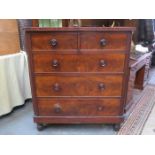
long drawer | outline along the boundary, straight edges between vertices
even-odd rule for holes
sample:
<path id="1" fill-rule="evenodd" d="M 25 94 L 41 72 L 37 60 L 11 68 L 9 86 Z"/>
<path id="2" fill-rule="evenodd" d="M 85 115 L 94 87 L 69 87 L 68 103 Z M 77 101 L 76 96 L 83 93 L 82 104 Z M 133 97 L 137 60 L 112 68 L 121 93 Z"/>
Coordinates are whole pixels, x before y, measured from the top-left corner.
<path id="1" fill-rule="evenodd" d="M 38 99 L 37 102 L 38 107 L 40 116 L 91 116 L 118 116 L 120 113 L 120 109 L 121 103 L 120 99 L 89 99 L 91 98 L 83 99 L 73 99 L 59 98 L 56 98 L 52 99 Z"/>
<path id="2" fill-rule="evenodd" d="M 111 75 L 97 74 L 91 75 L 93 74 L 78 74 L 74 75 L 70 74 L 50 74 L 50 75 L 43 76 L 45 75 L 39 75 L 35 77 L 36 93 L 37 96 L 44 96 L 42 97 L 51 96 L 121 96 L 122 86 L 123 75 Z"/>
<path id="3" fill-rule="evenodd" d="M 125 54 L 111 53 L 113 54 L 104 54 L 88 55 L 82 54 L 84 55 L 63 55 L 47 53 L 45 54 L 35 54 L 33 55 L 34 65 L 34 70 L 36 73 L 39 72 L 123 72 L 124 70 L 124 68 Z"/>

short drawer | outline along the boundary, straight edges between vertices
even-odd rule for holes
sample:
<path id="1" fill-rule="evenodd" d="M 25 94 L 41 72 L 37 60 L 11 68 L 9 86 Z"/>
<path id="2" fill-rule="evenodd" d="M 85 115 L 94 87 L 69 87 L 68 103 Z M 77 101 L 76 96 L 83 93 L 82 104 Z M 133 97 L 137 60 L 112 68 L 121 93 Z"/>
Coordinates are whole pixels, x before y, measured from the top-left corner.
<path id="1" fill-rule="evenodd" d="M 51 54 L 47 53 L 49 54 L 36 54 L 33 56 L 34 64 L 34 70 L 36 73 L 47 72 L 123 72 L 124 70 L 124 68 L 125 54 L 112 54 L 92 55 L 57 55 Z"/>
<path id="2" fill-rule="evenodd" d="M 57 99 L 38 99 L 37 103 L 38 107 L 39 115 L 42 116 L 83 116 L 118 116 L 120 113 L 120 109 L 121 103 L 120 99 L 79 99 L 72 99 L 61 98 Z"/>
<path id="3" fill-rule="evenodd" d="M 50 51 L 54 50 L 77 49 L 77 33 L 75 32 L 45 32 L 41 33 L 41 32 L 39 33 L 35 32 L 37 33 L 32 33 L 31 36 L 31 45 L 32 51 Z"/>
<path id="4" fill-rule="evenodd" d="M 52 74 L 50 75 L 45 75 L 47 76 L 42 75 L 38 75 L 35 77 L 36 91 L 36 95 L 39 96 L 43 97 L 50 96 L 121 96 L 122 86 L 123 75 L 107 75 L 99 74 L 95 75 L 87 74 L 79 74 L 75 75 L 69 74 Z"/>
<path id="5" fill-rule="evenodd" d="M 127 50 L 128 42 L 127 40 L 129 39 L 127 34 L 126 33 L 116 32 L 81 32 L 80 35 L 80 48 L 83 49 L 98 49 L 115 50 L 120 50 L 122 51 Z"/>

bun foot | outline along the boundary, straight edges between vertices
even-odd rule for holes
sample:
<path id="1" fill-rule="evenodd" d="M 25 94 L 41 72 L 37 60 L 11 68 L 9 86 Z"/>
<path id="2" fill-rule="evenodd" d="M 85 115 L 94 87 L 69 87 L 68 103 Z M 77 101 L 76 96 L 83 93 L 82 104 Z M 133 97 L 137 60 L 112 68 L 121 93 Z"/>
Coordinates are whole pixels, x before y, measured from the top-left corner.
<path id="1" fill-rule="evenodd" d="M 42 131 L 46 126 L 45 124 L 37 124 L 37 129 L 38 131 Z"/>
<path id="2" fill-rule="evenodd" d="M 116 131 L 119 131 L 121 126 L 121 124 L 114 124 L 113 128 L 115 132 Z"/>

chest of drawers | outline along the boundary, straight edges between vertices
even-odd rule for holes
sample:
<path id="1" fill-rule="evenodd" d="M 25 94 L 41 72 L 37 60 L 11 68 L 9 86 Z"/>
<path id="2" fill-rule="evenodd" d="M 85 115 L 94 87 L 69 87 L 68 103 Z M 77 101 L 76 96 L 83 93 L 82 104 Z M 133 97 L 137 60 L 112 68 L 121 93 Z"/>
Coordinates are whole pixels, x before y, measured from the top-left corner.
<path id="1" fill-rule="evenodd" d="M 69 28 L 26 28 L 26 44 L 28 55 L 33 99 L 34 113 L 35 113 L 34 120 L 38 125 L 38 129 L 42 128 L 43 124 L 57 124 L 80 123 L 113 123 L 117 128 L 123 120 L 124 109 L 126 102 L 128 78 L 129 74 L 128 69 L 129 56 L 131 39 L 133 28 L 118 27 L 114 28 L 90 27 L 81 27 Z"/>

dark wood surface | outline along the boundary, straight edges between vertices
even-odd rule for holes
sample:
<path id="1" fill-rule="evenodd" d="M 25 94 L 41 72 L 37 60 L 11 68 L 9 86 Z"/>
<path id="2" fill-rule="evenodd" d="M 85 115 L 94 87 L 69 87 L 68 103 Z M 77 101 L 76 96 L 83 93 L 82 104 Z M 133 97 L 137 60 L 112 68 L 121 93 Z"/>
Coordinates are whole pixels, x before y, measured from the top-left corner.
<path id="1" fill-rule="evenodd" d="M 49 32 L 45 33 L 46 32 L 42 33 L 33 33 L 31 36 L 32 51 L 37 51 L 37 50 L 41 51 L 50 50 L 50 51 L 55 50 L 73 49 L 77 49 L 77 33 L 75 32 Z M 52 46 L 52 40 L 55 40 L 56 43 L 57 44 Z"/>
<path id="2" fill-rule="evenodd" d="M 104 96 L 121 96 L 121 95 L 123 76 L 119 75 L 101 75 L 103 74 L 98 75 L 86 74 L 75 75 L 67 74 L 69 75 L 59 74 L 51 74 L 53 75 L 48 76 L 50 75 L 43 76 L 45 75 L 40 76 L 36 76 L 35 80 L 36 88 L 36 92 L 37 96 L 41 96 L 45 97 L 52 96 Z"/>
<path id="3" fill-rule="evenodd" d="M 42 116 L 115 116 L 119 115 L 120 111 L 120 99 L 113 99 L 115 98 L 109 99 L 96 99 L 86 98 L 82 99 L 76 98 L 72 99 L 60 98 L 54 98 L 50 99 L 38 99 L 37 104 L 38 102 L 39 111 L 39 115 Z"/>
<path id="4" fill-rule="evenodd" d="M 129 73 L 129 56 L 131 40 L 131 36 L 134 28 L 121 27 L 111 28 L 96 27 L 56 28 L 39 28 L 26 28 L 26 34 L 27 50 L 28 52 L 31 82 L 35 115 L 34 120 L 38 123 L 114 123 L 120 123 L 123 121 L 124 109 L 126 103 Z M 55 38 L 57 42 L 55 46 Z M 54 39 L 52 43 L 50 41 Z"/>
<path id="5" fill-rule="evenodd" d="M 106 49 L 116 50 L 114 49 L 121 50 L 126 50 L 127 48 L 127 34 L 122 32 L 110 32 L 112 33 L 106 32 L 81 32 L 80 35 L 80 49 L 103 49 L 108 50 Z M 105 40 L 105 45 L 100 44 L 103 43 L 100 41 Z"/>
<path id="6" fill-rule="evenodd" d="M 84 117 L 80 116 L 41 116 L 37 115 L 39 116 L 34 116 L 34 121 L 38 123 L 39 124 L 79 124 L 83 123 L 88 124 L 93 124 L 91 123 L 96 124 L 102 123 L 115 124 L 120 124 L 124 119 L 124 117 L 122 116 L 82 116 Z"/>
<path id="7" fill-rule="evenodd" d="M 103 49 L 108 50 L 106 49 L 117 50 L 127 50 L 127 34 L 125 34 L 122 32 L 110 32 L 112 33 L 104 32 L 81 32 L 80 35 L 80 49 Z M 32 41 L 32 49 L 33 51 L 42 50 L 48 50 L 52 51 L 54 50 L 77 49 L 77 32 L 67 32 L 69 33 L 64 32 L 60 31 L 62 32 L 47 32 L 41 33 L 43 32 L 37 33 L 33 33 L 31 43 Z M 56 44 L 55 46 L 52 46 L 51 41 L 54 40 L 55 40 Z M 102 44 L 102 40 L 104 39 L 105 41 L 105 45 Z"/>
<path id="8" fill-rule="evenodd" d="M 105 72 L 105 73 L 112 72 L 124 72 L 124 66 L 125 58 L 125 54 L 115 53 L 108 54 L 110 53 L 96 54 L 95 56 L 92 54 L 69 54 L 71 55 L 63 54 L 54 54 L 50 52 L 44 54 L 43 53 L 39 54 L 38 53 L 33 55 L 34 67 L 35 74 L 36 73 L 41 73 L 60 72 Z"/>

